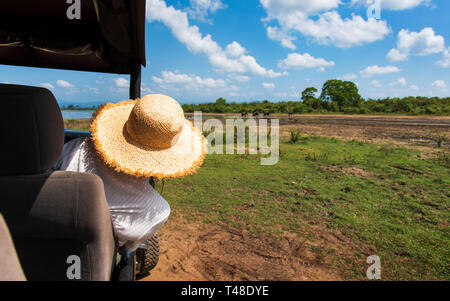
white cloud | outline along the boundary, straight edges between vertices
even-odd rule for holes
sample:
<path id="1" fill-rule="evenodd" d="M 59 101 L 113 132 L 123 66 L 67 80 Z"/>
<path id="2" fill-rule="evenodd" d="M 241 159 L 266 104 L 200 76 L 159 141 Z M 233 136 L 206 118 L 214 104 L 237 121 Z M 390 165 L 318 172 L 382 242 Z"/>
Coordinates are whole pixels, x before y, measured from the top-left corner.
<path id="1" fill-rule="evenodd" d="M 410 55 L 417 56 L 424 56 L 444 51 L 444 47 L 445 43 L 443 37 L 435 34 L 434 30 L 430 27 L 428 27 L 423 29 L 419 32 L 409 32 L 409 30 L 402 29 L 398 34 L 397 41 L 397 48 L 391 49 L 387 56 L 390 61 L 403 61 L 407 60 Z"/>
<path id="2" fill-rule="evenodd" d="M 287 98 L 294 99 L 299 97 L 299 93 L 295 93 L 281 92 L 276 92 L 275 95 L 276 97 L 281 98 Z"/>
<path id="3" fill-rule="evenodd" d="M 282 15 L 291 15 L 292 13 L 296 13 L 301 12 L 306 15 L 313 15 L 317 13 L 324 12 L 332 9 L 337 8 L 341 1 L 342 0 L 317 0 L 313 1 L 309 0 L 260 0 L 260 2 L 266 10 L 269 19 L 273 19 L 277 18 Z"/>
<path id="4" fill-rule="evenodd" d="M 351 74 L 345 74 L 342 78 L 346 81 L 351 81 L 356 79 L 357 77 L 357 75 L 353 73 L 349 73 Z"/>
<path id="5" fill-rule="evenodd" d="M 233 74 L 229 74 L 228 76 L 228 80 L 232 81 L 243 82 L 248 82 L 250 79 L 250 77 L 245 75 L 239 75 Z"/>
<path id="6" fill-rule="evenodd" d="M 361 76 L 365 78 L 370 77 L 374 75 L 380 75 L 392 73 L 397 73 L 401 70 L 398 67 L 394 66 L 381 66 L 375 65 L 373 66 L 369 66 L 363 70 L 360 71 Z"/>
<path id="7" fill-rule="evenodd" d="M 262 85 L 264 88 L 271 89 L 275 88 L 275 84 L 273 83 L 267 83 L 263 82 Z"/>
<path id="8" fill-rule="evenodd" d="M 234 41 L 227 46 L 225 50 L 214 41 L 210 35 L 203 36 L 200 32 L 198 27 L 189 25 L 189 21 L 185 12 L 176 9 L 172 6 L 167 6 L 165 2 L 161 0 L 148 0 L 146 9 L 147 11 L 147 17 L 149 21 L 160 21 L 170 29 L 172 33 L 181 43 L 185 44 L 189 51 L 196 53 L 201 53 L 207 56 L 211 65 L 219 72 L 236 73 L 245 73 L 268 77 L 272 78 L 287 75 L 287 73 L 280 73 L 272 70 L 268 70 L 257 63 L 255 58 L 245 54 L 246 50 L 238 42 Z"/>
<path id="9" fill-rule="evenodd" d="M 403 76 L 402 78 L 400 78 L 397 80 L 393 82 L 389 83 L 389 86 L 398 86 L 396 85 L 406 86 L 406 80 Z"/>
<path id="10" fill-rule="evenodd" d="M 203 79 L 197 75 L 189 74 L 183 74 L 178 72 L 166 71 L 161 71 L 162 78 L 154 76 L 152 78 L 155 83 L 164 85 L 171 84 L 182 84 L 185 88 L 190 89 L 196 90 L 204 88 L 222 88 L 226 86 L 225 80 L 221 79 L 217 79 L 207 78 Z"/>
<path id="11" fill-rule="evenodd" d="M 241 46 L 240 44 L 235 41 L 232 42 L 232 43 L 226 46 L 226 51 L 227 55 L 234 58 L 242 56 L 246 53 L 246 49 Z"/>
<path id="12" fill-rule="evenodd" d="M 280 41 L 284 47 L 294 49 L 292 33 L 297 32 L 305 36 L 311 37 L 317 42 L 321 44 L 331 44 L 341 48 L 347 48 L 373 42 L 382 39 L 391 32 L 386 22 L 373 19 L 364 20 L 361 16 L 353 15 L 349 18 L 342 19 L 336 10 L 329 11 L 337 8 L 341 2 L 340 0 L 318 0 L 314 1 L 306 0 L 260 0 L 267 14 L 263 21 L 277 20 L 281 27 L 268 27 L 267 31 L 269 38 Z"/>
<path id="13" fill-rule="evenodd" d="M 404 61 L 408 59 L 408 53 L 403 53 L 397 49 L 392 49 L 388 52 L 387 57 L 391 62 L 395 62 Z"/>
<path id="14" fill-rule="evenodd" d="M 431 85 L 434 87 L 441 89 L 446 89 L 447 87 L 446 83 L 444 82 L 446 81 L 441 80 L 438 80 L 434 81 Z"/>
<path id="15" fill-rule="evenodd" d="M 443 54 L 442 60 L 438 61 L 437 64 L 442 67 L 445 68 L 446 68 L 450 67 L 450 47 L 444 51 Z"/>
<path id="16" fill-rule="evenodd" d="M 99 90 L 100 92 L 99 88 L 89 88 L 89 91 L 95 94 L 99 94 Z"/>
<path id="17" fill-rule="evenodd" d="M 48 89 L 54 89 L 55 88 L 52 84 L 48 83 L 40 83 L 40 85 Z"/>
<path id="18" fill-rule="evenodd" d="M 293 53 L 289 53 L 286 59 L 280 61 L 278 64 L 279 67 L 285 69 L 296 69 L 313 68 L 317 68 L 330 67 L 336 64 L 332 61 L 327 61 L 322 58 L 316 58 L 307 53 L 303 54 Z"/>
<path id="19" fill-rule="evenodd" d="M 435 92 L 432 94 L 438 94 L 436 93 L 447 94 L 448 92 L 448 87 L 445 81 L 443 80 L 436 80 L 431 84 L 432 88 L 433 86 L 436 92 L 437 90 L 437 93 Z"/>
<path id="20" fill-rule="evenodd" d="M 406 86 L 406 79 L 404 78 L 399 78 L 397 81 L 397 83 L 403 86 Z"/>
<path id="21" fill-rule="evenodd" d="M 288 35 L 285 31 L 281 30 L 276 26 L 275 27 L 267 26 L 267 35 L 270 39 L 281 42 L 282 46 L 293 50 L 297 48 L 296 47 L 293 43 L 293 41 L 297 40 L 297 38 L 292 36 Z"/>
<path id="22" fill-rule="evenodd" d="M 419 89 L 419 87 L 415 85 L 411 85 L 410 88 L 413 90 L 418 91 Z"/>
<path id="23" fill-rule="evenodd" d="M 219 0 L 190 0 L 191 7 L 187 10 L 190 17 L 204 22 L 208 13 L 213 13 L 220 9 L 224 9 L 228 6 L 224 4 Z"/>
<path id="24" fill-rule="evenodd" d="M 401 10 L 413 8 L 422 4 L 427 4 L 431 2 L 431 0 L 381 0 L 380 3 L 381 3 L 381 7 L 382 9 L 391 10 Z M 372 5 L 373 1 L 363 0 L 352 0 L 352 4 L 361 4 L 367 6 L 368 6 Z"/>
<path id="25" fill-rule="evenodd" d="M 382 86 L 380 82 L 377 80 L 373 80 L 368 84 L 374 87 L 378 88 Z"/>
<path id="26" fill-rule="evenodd" d="M 56 83 L 57 85 L 62 87 L 65 88 L 72 88 L 75 86 L 70 83 L 64 80 L 57 80 Z"/>
<path id="27" fill-rule="evenodd" d="M 153 92 L 153 90 L 148 87 L 146 83 L 143 82 L 141 85 L 141 94 L 145 95 L 148 94 L 152 94 Z"/>
<path id="28" fill-rule="evenodd" d="M 342 19 L 336 11 L 332 11 L 320 15 L 318 20 L 307 19 L 296 24 L 294 28 L 304 35 L 313 37 L 319 44 L 331 44 L 341 48 L 348 48 L 374 42 L 382 39 L 391 32 L 385 21 L 377 21 L 376 19 L 372 18 L 366 21 L 360 16 L 352 15 L 351 19 L 348 18 Z"/>
<path id="29" fill-rule="evenodd" d="M 67 81 L 63 80 L 57 80 L 56 83 L 56 85 L 62 87 L 66 89 L 64 92 L 65 95 L 72 95 L 78 93 L 79 93 L 79 91 L 76 86 L 72 84 Z"/>
<path id="30" fill-rule="evenodd" d="M 122 88 L 128 88 L 129 86 L 129 81 L 127 79 L 123 78 L 118 78 L 114 80 L 115 83 L 117 87 Z"/>

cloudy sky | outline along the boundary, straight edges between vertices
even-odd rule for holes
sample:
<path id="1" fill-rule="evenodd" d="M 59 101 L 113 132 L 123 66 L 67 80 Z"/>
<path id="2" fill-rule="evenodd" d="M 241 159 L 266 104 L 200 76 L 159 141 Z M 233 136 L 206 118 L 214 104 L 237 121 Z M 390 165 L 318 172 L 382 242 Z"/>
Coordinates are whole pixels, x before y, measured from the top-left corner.
<path id="1" fill-rule="evenodd" d="M 434 96 L 449 96 L 450 82 L 450 1 L 445 0 L 219 0 L 147 0 L 146 22 L 147 66 L 143 71 L 142 94 L 159 93 L 170 95 L 182 103 L 194 103 L 212 101 L 221 96 L 231 101 L 270 100 L 298 100 L 301 90 L 312 85 L 319 89 L 327 79 L 342 79 L 355 81 L 363 97 L 372 98 L 415 95 Z M 47 87 L 52 90 L 60 102 L 71 103 L 117 101 L 127 98 L 129 81 L 128 76 L 0 66 L 0 82 L 17 83 Z M 379 19 L 372 7 L 374 1 L 380 1 L 381 7 Z"/>

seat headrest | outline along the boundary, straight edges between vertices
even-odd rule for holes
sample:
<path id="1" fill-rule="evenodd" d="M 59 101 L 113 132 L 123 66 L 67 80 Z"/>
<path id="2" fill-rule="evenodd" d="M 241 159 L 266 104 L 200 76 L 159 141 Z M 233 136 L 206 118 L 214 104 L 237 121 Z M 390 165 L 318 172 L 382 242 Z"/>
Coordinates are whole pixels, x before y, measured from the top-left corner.
<path id="1" fill-rule="evenodd" d="M 0 154 L 0 176 L 26 174 L 33 174 L 42 173 L 51 169 L 61 155 L 64 143 L 64 125 L 62 115 L 56 100 L 53 95 L 48 89 L 36 87 L 4 84 L 0 84 L 0 137 L 1 141 Z"/>

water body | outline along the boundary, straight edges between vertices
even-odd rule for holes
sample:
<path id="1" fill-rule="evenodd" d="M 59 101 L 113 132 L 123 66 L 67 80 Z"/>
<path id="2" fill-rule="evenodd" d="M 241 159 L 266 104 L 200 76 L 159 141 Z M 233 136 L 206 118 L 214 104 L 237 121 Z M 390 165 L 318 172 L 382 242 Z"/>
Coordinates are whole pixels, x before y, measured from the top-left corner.
<path id="1" fill-rule="evenodd" d="M 64 119 L 88 119 L 92 117 L 92 114 L 96 111 L 92 110 L 87 110 L 83 111 L 79 110 L 62 110 L 62 114 Z"/>

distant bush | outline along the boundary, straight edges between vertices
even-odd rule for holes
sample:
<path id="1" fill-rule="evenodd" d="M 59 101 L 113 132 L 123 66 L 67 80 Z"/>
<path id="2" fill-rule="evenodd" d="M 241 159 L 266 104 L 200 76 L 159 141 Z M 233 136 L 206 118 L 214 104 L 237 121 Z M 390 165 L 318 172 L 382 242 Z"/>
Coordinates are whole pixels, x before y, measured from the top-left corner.
<path id="1" fill-rule="evenodd" d="M 290 137 L 289 142 L 291 143 L 295 143 L 299 141 L 301 137 L 301 132 L 297 130 L 290 130 Z"/>
<path id="2" fill-rule="evenodd" d="M 262 115 L 263 112 L 268 112 L 272 114 L 289 113 L 299 114 L 312 113 L 333 113 L 356 114 L 395 114 L 418 115 L 439 115 L 450 116 L 450 97 L 446 98 L 439 98 L 435 97 L 431 98 L 423 97 L 407 97 L 405 98 L 389 98 L 376 100 L 372 99 L 364 100 L 356 106 L 344 106 L 340 108 L 337 103 L 323 101 L 320 105 L 316 102 L 312 102 L 304 103 L 300 101 L 296 102 L 295 101 L 267 102 L 264 103 L 255 101 L 247 103 L 238 103 L 234 102 L 230 103 L 222 104 L 218 107 L 215 103 L 185 104 L 182 107 L 185 112 L 201 111 L 205 113 L 233 113 L 240 114 L 243 112 L 258 112 Z"/>
<path id="3" fill-rule="evenodd" d="M 320 97 L 317 97 L 318 90 L 313 87 L 308 87 L 301 93 L 302 97 L 297 101 L 290 101 L 272 102 L 265 100 L 261 102 L 255 101 L 244 103 L 228 102 L 223 98 L 218 98 L 215 103 L 186 104 L 182 106 L 185 112 L 201 111 L 207 113 L 230 113 L 257 112 L 261 114 L 267 112 L 271 114 L 282 113 L 288 114 L 289 113 L 299 114 L 308 113 L 334 113 L 357 114 L 397 114 L 420 115 L 450 115 L 450 97 L 444 98 L 432 97 L 412 96 L 401 98 L 369 99 L 364 99 L 360 96 L 356 85 L 350 81 L 330 80 L 324 84 Z"/>

